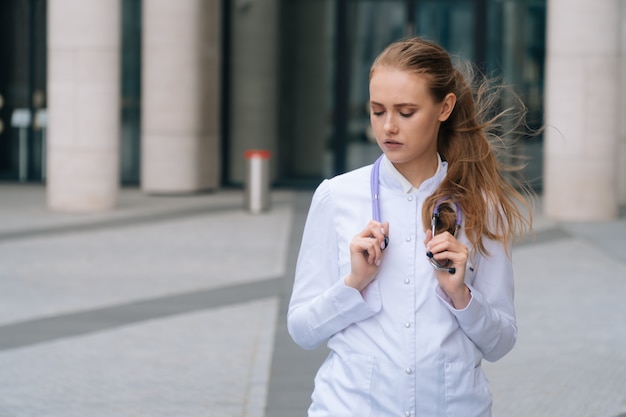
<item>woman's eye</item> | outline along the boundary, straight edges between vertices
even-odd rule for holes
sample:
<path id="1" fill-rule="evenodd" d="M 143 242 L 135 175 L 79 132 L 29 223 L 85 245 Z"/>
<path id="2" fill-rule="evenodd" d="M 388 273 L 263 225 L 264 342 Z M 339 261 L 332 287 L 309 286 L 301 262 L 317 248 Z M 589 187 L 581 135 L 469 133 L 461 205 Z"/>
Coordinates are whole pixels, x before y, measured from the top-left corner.
<path id="1" fill-rule="evenodd" d="M 375 116 L 380 116 L 385 112 L 381 111 L 372 111 L 372 114 Z"/>
<path id="2" fill-rule="evenodd" d="M 403 117 L 407 118 L 411 117 L 414 113 L 415 112 L 404 113 L 400 112 L 400 115 Z"/>

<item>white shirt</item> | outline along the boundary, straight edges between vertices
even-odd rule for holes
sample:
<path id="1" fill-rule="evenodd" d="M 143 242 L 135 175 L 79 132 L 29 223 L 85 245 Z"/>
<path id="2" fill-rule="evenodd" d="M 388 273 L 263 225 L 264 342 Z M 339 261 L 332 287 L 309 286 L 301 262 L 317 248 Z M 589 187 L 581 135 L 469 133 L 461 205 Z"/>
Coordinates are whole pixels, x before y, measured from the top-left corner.
<path id="1" fill-rule="evenodd" d="M 340 417 L 390 416 L 465 417 L 491 416 L 491 394 L 480 365 L 483 358 L 490 361 L 498 360 L 512 349 L 517 335 L 513 298 L 513 273 L 509 249 L 494 241 L 485 240 L 490 257 L 477 254 L 468 261 L 465 280 L 471 292 L 471 301 L 464 310 L 456 310 L 439 286 L 426 254 L 425 235 L 422 224 L 422 204 L 435 190 L 447 173 L 447 162 L 441 163 L 436 174 L 415 190 L 385 157 L 380 168 L 380 201 L 382 221 L 389 221 L 389 247 L 385 250 L 377 278 L 362 293 L 345 285 L 344 280 L 351 268 L 349 246 L 351 239 L 363 229 L 371 218 L 370 165 L 325 181 L 315 191 L 305 226 L 288 315 L 288 329 L 294 341 L 305 349 L 313 349 L 327 340 L 331 352 L 317 373 L 309 417 L 325 416 Z M 458 237 L 463 243 L 470 245 L 462 231 Z"/>

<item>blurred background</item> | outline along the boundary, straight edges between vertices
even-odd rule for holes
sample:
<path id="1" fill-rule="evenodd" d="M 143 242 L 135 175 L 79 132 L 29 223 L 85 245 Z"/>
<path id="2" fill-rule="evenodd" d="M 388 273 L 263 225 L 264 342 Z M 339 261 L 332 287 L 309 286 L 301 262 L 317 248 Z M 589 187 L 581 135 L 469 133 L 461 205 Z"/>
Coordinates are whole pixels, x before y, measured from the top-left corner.
<path id="1" fill-rule="evenodd" d="M 300 239 L 313 187 L 323 179 L 372 162 L 380 151 L 368 136 L 368 74 L 373 59 L 388 43 L 412 34 L 427 37 L 512 87 L 528 108 L 528 125 L 542 130 L 511 145 L 511 151 L 527 162 L 522 174 L 540 197 L 534 209 L 535 238 L 515 243 L 516 299 L 520 337 L 515 351 L 487 369 L 494 391 L 494 414 L 508 416 L 626 416 L 625 242 L 626 220 L 626 0 L 0 0 L 0 344 L 0 415 L 23 416 L 199 415 L 284 417 L 304 414 L 323 348 L 316 357 L 294 345 L 286 331 L 286 312 Z M 247 182 L 245 151 L 268 150 L 273 206 L 258 217 L 241 210 L 241 188 Z"/>
<path id="2" fill-rule="evenodd" d="M 618 124 L 620 108 L 618 93 L 622 72 L 620 35 L 625 8 L 617 0 L 600 5 L 588 0 L 304 0 L 107 0 L 99 2 L 63 0 L 2 0 L 0 7 L 0 180 L 46 183 L 49 208 L 68 211 L 92 211 L 115 207 L 119 185 L 137 186 L 147 193 L 178 194 L 242 185 L 245 175 L 244 152 L 249 149 L 270 150 L 272 185 L 309 189 L 325 178 L 372 162 L 380 150 L 367 136 L 368 71 L 374 58 L 388 43 L 412 34 L 435 40 L 456 56 L 471 61 L 490 76 L 500 77 L 514 88 L 527 107 L 530 127 L 556 126 L 517 144 L 513 153 L 526 158 L 525 177 L 536 192 L 546 194 L 546 210 L 568 219 L 599 214 L 587 214 L 584 202 L 574 200 L 571 170 L 611 185 L 586 199 L 607 208 L 602 217 L 614 218 L 626 198 L 626 140 Z M 594 68 L 576 68 L 584 79 L 558 67 L 565 53 L 583 63 L 599 53 L 616 67 L 611 74 L 593 74 Z M 546 107 L 546 61 L 556 60 L 553 83 L 555 112 Z M 595 90 L 599 96 L 613 104 L 608 114 L 590 114 L 587 104 Z M 596 165 L 587 169 L 579 162 L 590 157 L 589 147 L 603 150 L 597 156 L 606 167 L 600 174 Z M 567 142 L 575 146 L 546 153 L 544 143 L 551 133 L 557 143 Z M 560 122 L 593 130 L 567 132 Z M 543 114 L 561 115 L 563 120 L 546 120 Z M 578 212 L 570 214 L 565 208 L 577 204 Z M 592 135 L 606 135 L 602 146 Z M 554 28 L 555 37 L 547 38 L 548 27 Z M 594 86 L 599 81 L 610 87 Z M 577 111 L 571 103 L 581 103 Z"/>
<path id="3" fill-rule="evenodd" d="M 182 2 L 124 0 L 110 3 L 109 10 L 98 4 L 99 15 L 86 11 L 83 31 L 89 31 L 89 16 L 120 20 L 97 37 L 110 36 L 119 56 L 119 80 L 119 183 L 139 186 L 150 172 L 142 172 L 142 162 L 173 170 L 199 155 L 167 155 L 167 161 L 147 161 L 160 155 L 145 155 L 141 140 L 150 141 L 165 131 L 205 130 L 197 133 L 196 142 L 206 142 L 202 165 L 211 165 L 204 175 L 211 178 L 194 184 L 179 184 L 183 188 L 205 188 L 241 184 L 244 173 L 243 150 L 257 147 L 272 150 L 274 183 L 308 187 L 318 180 L 371 162 L 379 150 L 366 136 L 369 67 L 377 54 L 392 41 L 414 33 L 437 41 L 452 53 L 475 63 L 488 73 L 503 76 L 525 98 L 533 124 L 542 125 L 546 0 L 504 1 L 482 0 L 348 0 L 255 0 Z M 81 19 L 76 8 L 64 14 L 53 12 L 45 0 L 3 0 L 1 7 L 0 92 L 4 103 L 1 110 L 4 127 L 0 141 L 0 178 L 7 180 L 45 181 L 45 127 L 40 115 L 55 101 L 48 90 L 69 74 L 55 74 L 49 64 L 71 46 L 75 50 L 100 48 L 103 41 L 82 32 L 68 34 L 72 19 Z M 33 116 L 26 127 L 27 155 L 21 156 L 20 129 L 11 125 L 11 117 L 17 109 L 27 109 Z M 199 118 L 207 120 L 204 124 L 191 117 L 179 116 L 170 113 L 193 112 L 200 102 L 206 102 Z M 540 136 L 526 151 L 536 162 L 541 160 Z M 527 175 L 535 180 L 541 177 L 541 164 L 532 163 Z M 73 85 L 96 84 L 98 80 L 78 79 Z M 142 126 L 142 118 L 165 118 L 164 123 L 146 121 Z M 80 105 L 96 106 L 93 96 Z M 196 84 L 189 88 L 189 75 Z"/>

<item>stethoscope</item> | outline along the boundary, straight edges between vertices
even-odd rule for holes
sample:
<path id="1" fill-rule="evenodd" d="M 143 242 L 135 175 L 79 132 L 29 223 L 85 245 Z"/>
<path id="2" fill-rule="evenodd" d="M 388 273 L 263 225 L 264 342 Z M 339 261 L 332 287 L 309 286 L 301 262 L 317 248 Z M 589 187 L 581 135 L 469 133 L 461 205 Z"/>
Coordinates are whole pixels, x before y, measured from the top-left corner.
<path id="1" fill-rule="evenodd" d="M 371 179 L 370 183 L 371 187 L 372 211 L 372 216 L 375 221 L 381 222 L 380 207 L 380 200 L 379 196 L 380 182 L 379 178 L 380 164 L 384 155 L 381 155 L 375 162 L 371 171 Z M 431 220 L 431 225 L 432 235 L 435 236 L 436 230 L 436 226 L 439 216 L 439 208 L 446 202 L 447 198 L 442 198 L 436 201 Z M 443 271 L 453 274 L 456 272 L 456 268 L 442 265 L 436 260 L 434 258 L 432 253 L 428 251 L 427 255 L 431 264 L 436 270 Z M 456 215 L 455 226 L 453 236 L 456 236 L 461 227 L 462 221 L 462 211 L 458 202 L 454 202 Z M 385 236 L 384 241 L 384 248 L 388 247 L 389 241 L 388 236 Z"/>

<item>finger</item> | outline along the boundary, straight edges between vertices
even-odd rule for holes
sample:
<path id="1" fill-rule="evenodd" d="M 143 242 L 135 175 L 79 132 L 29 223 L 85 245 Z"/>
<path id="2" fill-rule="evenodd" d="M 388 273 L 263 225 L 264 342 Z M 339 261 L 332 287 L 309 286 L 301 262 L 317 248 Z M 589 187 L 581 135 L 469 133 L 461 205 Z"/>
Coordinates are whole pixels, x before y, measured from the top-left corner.
<path id="1" fill-rule="evenodd" d="M 432 232 L 429 228 L 426 232 L 426 234 L 424 242 L 425 245 L 428 246 L 428 244 L 432 239 L 433 237 Z"/>
<path id="2" fill-rule="evenodd" d="M 430 251 L 434 253 L 452 249 L 456 247 L 463 246 L 455 237 L 448 232 L 446 232 L 433 236 L 432 237 L 432 232 L 428 231 L 427 236 L 426 246 Z M 427 239 L 431 236 L 430 240 Z"/>
<path id="3" fill-rule="evenodd" d="M 380 231 L 384 226 L 383 224 L 374 220 L 370 220 L 365 227 L 362 232 L 363 234 L 367 233 L 371 233 L 373 230 Z"/>
<path id="4" fill-rule="evenodd" d="M 450 240 L 446 239 L 442 240 L 434 238 L 427 244 L 427 248 L 433 253 L 439 253 L 447 251 L 454 253 L 467 253 L 467 247 L 461 243 L 455 240 Z"/>
<path id="5" fill-rule="evenodd" d="M 355 238 L 352 242 L 351 250 L 354 252 L 361 252 L 367 261 L 368 264 L 373 264 L 378 262 L 380 253 L 381 251 L 376 240 L 370 237 L 365 238 Z"/>
<path id="6" fill-rule="evenodd" d="M 389 222 L 384 222 L 382 225 L 382 229 L 381 229 L 383 236 L 383 240 L 381 244 L 381 249 L 386 249 L 386 248 L 389 244 Z"/>
<path id="7" fill-rule="evenodd" d="M 445 250 L 445 251 L 438 252 L 433 255 L 433 258 L 438 262 L 443 265 L 447 263 L 451 263 L 458 267 L 463 266 L 466 264 L 468 257 L 466 252 L 462 250 L 460 251 Z"/>
<path id="8" fill-rule="evenodd" d="M 385 249 L 388 243 L 387 231 L 388 229 L 388 223 L 379 223 L 372 220 L 366 229 L 370 231 L 368 237 L 376 239 L 378 245 L 381 249 Z"/>
<path id="9" fill-rule="evenodd" d="M 380 263 L 382 252 L 383 247 L 382 247 L 381 240 L 375 239 L 368 248 L 368 251 L 370 264 L 374 264 L 378 266 L 380 265 Z M 385 240 L 382 240 L 383 244 Z"/>

